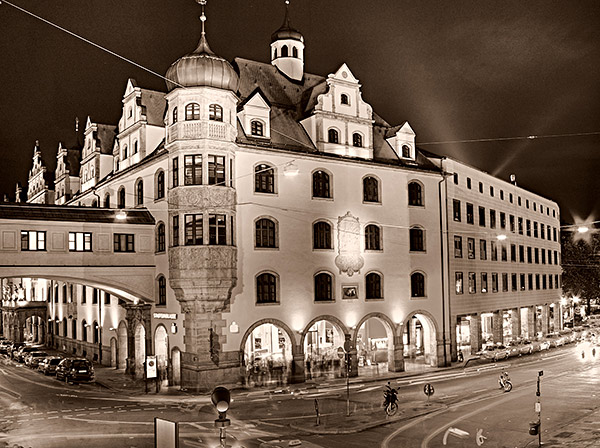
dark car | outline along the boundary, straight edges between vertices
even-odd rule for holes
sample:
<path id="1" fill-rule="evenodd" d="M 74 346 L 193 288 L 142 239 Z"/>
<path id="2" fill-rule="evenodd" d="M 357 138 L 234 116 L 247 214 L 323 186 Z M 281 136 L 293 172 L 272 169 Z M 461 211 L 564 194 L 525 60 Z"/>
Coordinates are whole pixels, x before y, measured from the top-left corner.
<path id="1" fill-rule="evenodd" d="M 50 356 L 41 361 L 38 365 L 38 371 L 44 372 L 44 375 L 52 375 L 56 374 L 56 369 L 58 365 L 62 360 L 64 358 L 57 356 Z"/>
<path id="2" fill-rule="evenodd" d="M 28 354 L 35 351 L 40 351 L 41 347 L 39 346 L 32 346 L 27 345 L 23 346 L 18 350 L 14 356 L 14 358 L 17 362 L 24 363 L 27 355 Z"/>
<path id="3" fill-rule="evenodd" d="M 25 345 L 23 342 L 13 342 L 9 348 L 8 351 L 8 355 L 12 358 L 14 359 L 18 350 Z"/>
<path id="4" fill-rule="evenodd" d="M 0 342 L 0 354 L 8 354 L 8 352 L 12 344 L 10 341 L 4 340 Z"/>
<path id="5" fill-rule="evenodd" d="M 35 352 L 30 352 L 25 358 L 25 362 L 24 360 L 25 365 L 33 369 L 37 369 L 39 362 L 43 361 L 49 354 L 45 352 L 41 351 L 33 351 Z"/>
<path id="6" fill-rule="evenodd" d="M 61 360 L 56 369 L 56 376 L 58 380 L 63 380 L 66 382 L 90 382 L 94 380 L 94 370 L 91 362 L 84 358 L 69 358 Z"/>

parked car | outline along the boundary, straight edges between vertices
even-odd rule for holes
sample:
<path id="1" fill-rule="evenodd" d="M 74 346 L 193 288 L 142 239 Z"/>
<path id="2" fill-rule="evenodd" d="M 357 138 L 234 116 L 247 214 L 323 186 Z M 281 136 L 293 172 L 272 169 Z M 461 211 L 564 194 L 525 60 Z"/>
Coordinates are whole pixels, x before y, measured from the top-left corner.
<path id="1" fill-rule="evenodd" d="M 90 382 L 94 380 L 94 370 L 91 362 L 84 358 L 66 358 L 59 363 L 56 369 L 56 376 L 58 380 L 63 380 L 66 382 Z"/>
<path id="2" fill-rule="evenodd" d="M 0 354 L 8 354 L 8 352 L 11 346 L 11 342 L 7 340 L 2 340 L 4 341 L 0 342 Z"/>
<path id="3" fill-rule="evenodd" d="M 48 355 L 48 353 L 41 351 L 33 351 L 35 352 L 30 352 L 25 358 L 24 362 L 26 366 L 31 367 L 29 368 L 37 369 L 39 362 L 43 361 Z"/>
<path id="4" fill-rule="evenodd" d="M 516 340 L 514 341 L 510 341 L 506 344 L 507 356 L 508 358 L 513 357 L 519 356 L 521 355 L 520 348 L 520 341 Z"/>
<path id="5" fill-rule="evenodd" d="M 563 338 L 564 339 L 564 343 L 567 344 L 574 342 L 577 340 L 577 336 L 575 332 L 571 329 L 563 329 L 558 332 Z"/>
<path id="6" fill-rule="evenodd" d="M 523 339 L 519 341 L 519 351 L 521 355 L 525 355 L 532 354 L 535 350 L 534 344 L 529 340 L 527 339 Z"/>
<path id="7" fill-rule="evenodd" d="M 57 366 L 61 362 L 63 358 L 59 356 L 49 356 L 44 359 L 38 364 L 38 371 L 42 372 L 46 375 L 55 375 Z"/>
<path id="8" fill-rule="evenodd" d="M 550 342 L 550 347 L 558 347 L 564 345 L 564 340 L 562 336 L 557 333 L 550 333 L 545 336 L 545 339 Z"/>
<path id="9" fill-rule="evenodd" d="M 14 359 L 18 350 L 25 345 L 23 342 L 13 342 L 9 348 L 8 353 L 11 358 Z"/>
<path id="10" fill-rule="evenodd" d="M 14 359 L 18 362 L 23 363 L 27 354 L 35 351 L 39 351 L 41 347 L 42 346 L 35 346 L 25 345 L 18 349 L 18 350 L 14 357 Z"/>
<path id="11" fill-rule="evenodd" d="M 489 345 L 485 346 L 482 350 L 475 354 L 481 357 L 481 358 L 488 359 L 494 362 L 499 360 L 508 358 L 508 351 L 505 346 L 499 344 L 494 345 Z"/>

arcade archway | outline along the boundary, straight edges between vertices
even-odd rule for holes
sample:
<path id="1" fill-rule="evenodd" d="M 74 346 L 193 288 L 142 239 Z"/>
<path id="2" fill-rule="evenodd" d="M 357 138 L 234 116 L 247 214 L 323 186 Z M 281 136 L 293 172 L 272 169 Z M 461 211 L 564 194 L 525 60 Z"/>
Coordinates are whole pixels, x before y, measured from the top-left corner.
<path id="1" fill-rule="evenodd" d="M 305 364 L 305 378 L 308 379 L 323 377 L 333 378 L 342 376 L 342 362 L 338 354 L 338 349 L 344 345 L 345 337 L 345 329 L 342 323 L 338 320 L 330 316 L 324 316 L 316 319 L 309 323 L 306 329 L 303 333 L 303 344 Z"/>
<path id="2" fill-rule="evenodd" d="M 169 367 L 169 350 L 168 346 L 169 344 L 167 331 L 163 325 L 158 325 L 155 331 L 154 343 L 156 359 L 157 359 L 157 373 L 162 386 L 168 386 L 168 379 L 167 370 Z"/>
<path id="3" fill-rule="evenodd" d="M 135 374 L 136 378 L 144 378 L 145 363 L 146 353 L 146 331 L 144 327 L 141 323 L 138 323 L 135 329 L 134 337 L 135 357 Z"/>
<path id="4" fill-rule="evenodd" d="M 404 366 L 405 371 L 425 370 L 438 366 L 437 341 L 437 329 L 434 321 L 428 313 L 418 311 L 412 313 L 405 319 L 402 331 Z"/>
<path id="5" fill-rule="evenodd" d="M 249 387 L 268 385 L 282 385 L 287 383 L 293 360 L 292 339 L 283 324 L 279 325 L 275 322 L 258 324 L 246 333 L 243 344 L 243 356 L 245 371 L 245 384 Z"/>
<path id="6" fill-rule="evenodd" d="M 393 325 L 386 316 L 378 314 L 374 314 L 365 317 L 361 321 L 356 332 L 355 346 L 357 354 L 358 372 L 358 376 L 375 376 L 386 373 L 389 371 L 394 371 L 395 366 L 394 355 L 394 332 Z"/>
<path id="7" fill-rule="evenodd" d="M 118 369 L 126 370 L 127 366 L 128 351 L 127 334 L 127 326 L 122 320 L 119 324 L 117 334 L 118 341 L 117 360 L 117 365 Z"/>
<path id="8" fill-rule="evenodd" d="M 172 349 L 171 355 L 171 359 L 172 383 L 175 386 L 179 386 L 181 383 L 181 352 L 179 348 L 176 347 Z"/>

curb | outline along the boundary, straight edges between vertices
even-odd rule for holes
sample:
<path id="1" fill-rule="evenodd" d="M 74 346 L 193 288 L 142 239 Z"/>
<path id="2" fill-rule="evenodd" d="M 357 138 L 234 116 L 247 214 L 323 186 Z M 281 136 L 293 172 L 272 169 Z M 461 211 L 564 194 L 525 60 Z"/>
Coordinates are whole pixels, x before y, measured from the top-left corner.
<path id="1" fill-rule="evenodd" d="M 334 435 L 353 434 L 377 427 L 386 425 L 392 423 L 411 420 L 411 419 L 449 408 L 447 405 L 442 405 L 434 409 L 425 409 L 408 416 L 401 415 L 396 417 L 391 417 L 384 420 L 379 420 L 369 423 L 363 424 L 353 428 L 341 429 L 332 429 L 320 428 L 301 426 L 294 423 L 290 423 L 290 427 L 294 429 L 313 434 L 330 435 Z"/>

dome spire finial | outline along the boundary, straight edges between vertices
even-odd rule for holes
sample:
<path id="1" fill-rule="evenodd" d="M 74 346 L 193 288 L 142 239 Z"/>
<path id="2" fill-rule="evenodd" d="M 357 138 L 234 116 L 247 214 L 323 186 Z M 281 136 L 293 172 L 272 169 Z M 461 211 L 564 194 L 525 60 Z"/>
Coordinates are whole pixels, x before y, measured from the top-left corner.
<path id="1" fill-rule="evenodd" d="M 201 5 L 202 9 L 202 13 L 200 17 L 200 19 L 202 23 L 202 29 L 201 33 L 204 37 L 205 33 L 205 23 L 206 19 L 205 10 L 206 0 L 197 0 L 197 2 Z"/>
<path id="2" fill-rule="evenodd" d="M 201 37 L 198 46 L 194 52 L 198 54 L 205 53 L 210 55 L 214 55 L 214 52 L 210 48 L 207 41 L 206 37 L 205 26 L 206 19 L 205 10 L 205 6 L 207 2 L 206 0 L 195 0 L 200 4 L 202 8 L 202 12 L 200 18 L 202 24 Z"/>

